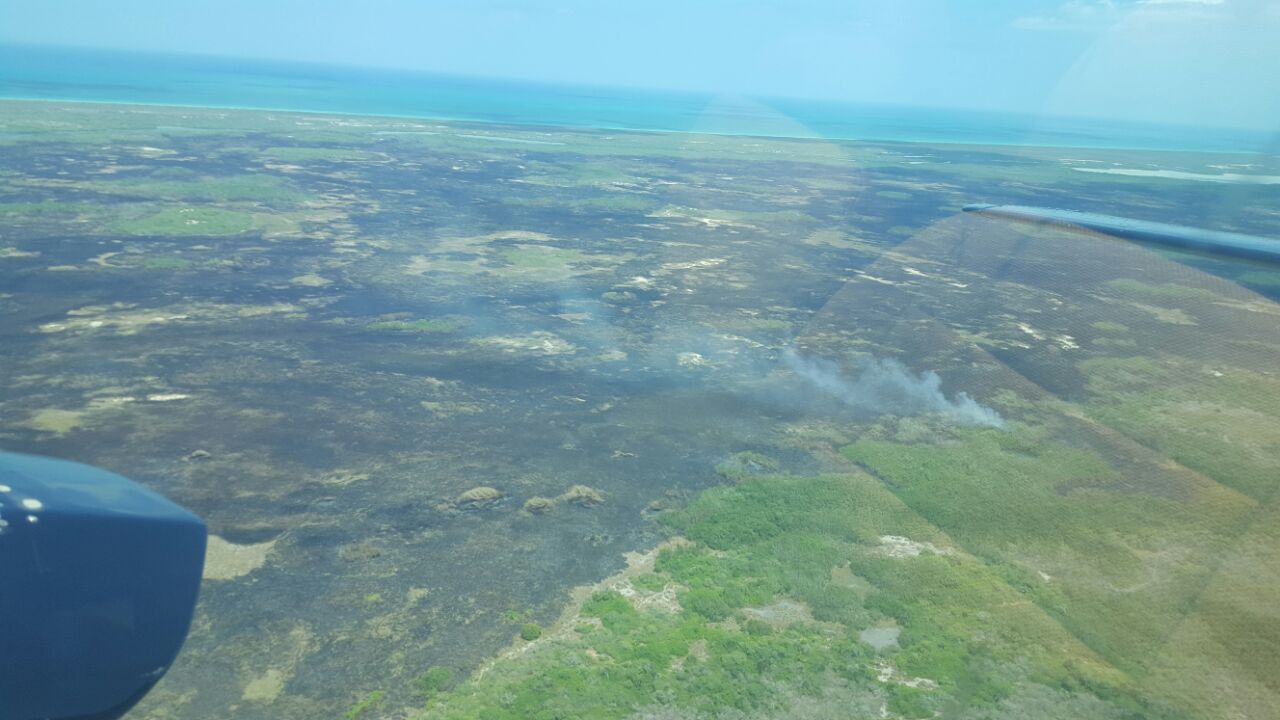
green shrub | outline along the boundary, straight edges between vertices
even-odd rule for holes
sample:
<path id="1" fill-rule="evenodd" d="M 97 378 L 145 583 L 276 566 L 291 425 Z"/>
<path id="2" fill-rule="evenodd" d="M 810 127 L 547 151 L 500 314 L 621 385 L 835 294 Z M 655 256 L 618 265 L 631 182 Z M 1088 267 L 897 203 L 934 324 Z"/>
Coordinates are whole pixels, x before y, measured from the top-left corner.
<path id="1" fill-rule="evenodd" d="M 902 685 L 889 685 L 888 700 L 887 706 L 890 712 L 906 718 L 925 718 L 933 716 L 934 710 L 927 691 Z"/>
<path id="2" fill-rule="evenodd" d="M 344 717 L 348 720 L 354 720 L 359 717 L 367 711 L 381 705 L 385 698 L 385 693 L 381 690 L 377 690 L 369 693 L 356 703 L 344 713 Z"/>
<path id="3" fill-rule="evenodd" d="M 725 601 L 723 592 L 705 587 L 688 591 L 680 595 L 680 603 L 687 610 L 702 616 L 711 621 L 720 621 L 726 619 L 734 609 Z"/>
<path id="4" fill-rule="evenodd" d="M 632 578 L 632 585 L 638 589 L 648 592 L 660 592 L 666 587 L 667 579 L 655 573 L 645 573 Z"/>
<path id="5" fill-rule="evenodd" d="M 441 666 L 433 666 L 417 678 L 415 682 L 416 688 L 420 694 L 429 698 L 446 689 L 452 683 L 453 673 L 451 669 Z"/>
<path id="6" fill-rule="evenodd" d="M 584 605 L 581 614 L 587 617 L 594 617 L 600 619 L 605 628 L 618 632 L 625 632 L 635 626 L 639 619 L 639 614 L 627 599 L 614 590 L 596 592 Z"/>

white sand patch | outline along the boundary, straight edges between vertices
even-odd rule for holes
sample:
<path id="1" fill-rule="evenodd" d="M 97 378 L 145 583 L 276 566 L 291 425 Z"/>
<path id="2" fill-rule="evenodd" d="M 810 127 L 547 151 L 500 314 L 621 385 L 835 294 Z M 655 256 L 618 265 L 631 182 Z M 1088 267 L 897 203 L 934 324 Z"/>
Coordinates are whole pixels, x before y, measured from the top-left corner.
<path id="1" fill-rule="evenodd" d="M 727 258 L 707 258 L 701 260 L 682 262 L 676 262 L 666 263 L 660 266 L 654 275 L 667 274 L 673 272 L 680 271 L 699 270 L 718 266 L 727 262 Z"/>
<path id="2" fill-rule="evenodd" d="M 901 284 L 890 280 L 871 275 L 861 271 L 854 274 L 860 279 L 863 279 L 885 285 L 895 286 Z"/>
<path id="3" fill-rule="evenodd" d="M 64 321 L 45 323 L 37 328 L 43 333 L 76 332 L 110 330 L 119 335 L 135 334 L 149 327 L 178 321 L 205 322 L 229 321 L 238 318 L 260 317 L 266 315 L 298 312 L 302 309 L 295 305 L 284 303 L 265 305 L 239 305 L 215 303 L 196 303 L 180 306 L 171 310 L 142 310 L 131 304 L 118 303 L 108 306 L 87 306 L 69 311 Z"/>
<path id="4" fill-rule="evenodd" d="M 673 583 L 666 584 L 662 590 L 655 592 L 642 591 L 634 587 L 629 577 L 623 577 L 612 585 L 611 588 L 627 599 L 638 609 L 652 608 L 658 611 L 670 614 L 679 614 L 681 607 L 676 597 L 680 587 Z"/>
<path id="5" fill-rule="evenodd" d="M 1045 339 L 1045 335 L 1026 323 L 1018 323 L 1017 325 L 1018 329 L 1035 339 L 1042 341 Z"/>
<path id="6" fill-rule="evenodd" d="M 295 285 L 307 287 L 323 287 L 331 284 L 332 281 L 315 274 L 305 274 L 291 278 L 290 283 Z"/>
<path id="7" fill-rule="evenodd" d="M 1280 176 L 1274 175 L 1260 175 L 1236 173 L 1221 173 L 1215 174 L 1168 170 L 1147 170 L 1127 168 L 1093 168 L 1073 167 L 1072 170 L 1080 172 L 1140 177 L 1182 180 L 1217 183 L 1244 184 L 1260 184 L 1267 185 L 1280 184 Z"/>
<path id="8" fill-rule="evenodd" d="M 96 410 L 117 407 L 137 401 L 137 398 L 130 396 L 108 396 L 104 397 L 95 397 L 90 400 L 88 406 L 88 410 Z"/>
<path id="9" fill-rule="evenodd" d="M 1131 306 L 1152 314 L 1158 321 L 1178 325 L 1197 325 L 1198 323 L 1189 315 L 1185 312 L 1179 309 L 1158 307 L 1139 303 L 1131 303 Z"/>
<path id="10" fill-rule="evenodd" d="M 493 336 L 477 339 L 477 344 L 493 347 L 507 353 L 528 353 L 548 356 L 570 354 L 577 350 L 576 346 L 549 332 L 541 331 L 522 336 Z"/>
<path id="11" fill-rule="evenodd" d="M 704 367 L 712 365 L 705 357 L 698 353 L 694 352 L 682 352 L 677 354 L 677 362 L 680 367 Z"/>
<path id="12" fill-rule="evenodd" d="M 648 289 L 654 286 L 654 281 L 650 278 L 643 276 L 634 276 L 627 281 L 623 285 L 637 288 L 638 289 Z"/>
<path id="13" fill-rule="evenodd" d="M 132 149 L 140 156 L 148 158 L 156 158 L 178 154 L 177 152 L 171 149 L 158 148 L 149 146 L 139 146 Z"/>
<path id="14" fill-rule="evenodd" d="M 940 548 L 928 542 L 918 542 L 902 536 L 884 535 L 879 538 L 881 545 L 871 552 L 893 558 L 900 558 L 915 557 L 927 552 L 936 555 L 955 555 L 955 550 L 948 548 Z"/>
<path id="15" fill-rule="evenodd" d="M 877 680 L 882 683 L 893 683 L 909 687 L 927 689 L 936 689 L 938 686 L 937 682 L 927 678 L 919 678 L 906 676 L 900 673 L 892 663 L 886 660 L 876 662 Z"/>
<path id="16" fill-rule="evenodd" d="M 60 436 L 84 425 L 84 417 L 86 413 L 84 410 L 73 410 L 54 408 L 45 408 L 33 412 L 27 421 L 21 423 L 21 425 L 38 431 L 52 433 Z"/>
<path id="17" fill-rule="evenodd" d="M 233 544 L 216 535 L 209 534 L 203 576 L 204 580 L 232 580 L 243 576 L 263 566 L 279 538 L 256 544 Z"/>
<path id="18" fill-rule="evenodd" d="M 539 140 L 513 137 L 458 133 L 454 136 L 463 138 L 523 144 L 555 146 L 562 146 L 568 143 L 557 141 Z"/>

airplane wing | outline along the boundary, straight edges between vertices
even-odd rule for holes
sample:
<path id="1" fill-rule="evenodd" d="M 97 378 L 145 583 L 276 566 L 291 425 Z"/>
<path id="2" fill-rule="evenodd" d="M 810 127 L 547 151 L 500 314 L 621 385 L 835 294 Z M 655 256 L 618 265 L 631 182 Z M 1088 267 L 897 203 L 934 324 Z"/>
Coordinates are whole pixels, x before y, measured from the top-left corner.
<path id="1" fill-rule="evenodd" d="M 1280 241 L 1251 235 L 1202 229 L 1077 211 L 1014 205 L 970 204 L 964 207 L 964 211 L 987 216 L 1048 225 L 1070 230 L 1101 233 L 1141 243 L 1210 256 L 1228 257 L 1280 265 Z"/>

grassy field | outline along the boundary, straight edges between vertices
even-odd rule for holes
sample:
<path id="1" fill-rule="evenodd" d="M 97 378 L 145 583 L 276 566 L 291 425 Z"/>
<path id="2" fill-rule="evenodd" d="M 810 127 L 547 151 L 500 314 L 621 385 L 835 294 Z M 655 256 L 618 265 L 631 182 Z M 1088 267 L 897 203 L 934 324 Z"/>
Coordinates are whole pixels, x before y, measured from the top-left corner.
<path id="1" fill-rule="evenodd" d="M 112 225 L 112 230 L 122 234 L 142 236 L 209 236 L 234 235 L 248 231 L 253 225 L 253 219 L 250 214 L 227 209 L 207 207 L 170 207 L 139 217 L 119 220 Z"/>
<path id="2" fill-rule="evenodd" d="M 663 524 L 688 541 L 660 552 L 653 571 L 591 595 L 551 638 L 526 645 L 529 651 L 497 664 L 488 673 L 429 700 L 423 718 L 720 717 L 731 709 L 745 717 L 835 717 L 840 708 L 856 717 L 875 717 L 883 709 L 896 717 L 1022 717 L 1048 710 L 1062 717 L 1180 717 L 1179 711 L 1144 693 L 1132 676 L 1107 661 L 1029 597 L 1017 567 L 975 557 L 872 476 L 856 473 L 812 477 L 762 476 L 706 492 L 684 510 L 664 517 Z M 899 646 L 877 650 L 858 639 L 862 630 L 884 626 L 900 628 Z M 664 590 L 675 590 L 674 608 L 649 601 Z M 787 714 L 799 704 L 808 714 Z"/>
<path id="3" fill-rule="evenodd" d="M 802 477 L 779 473 L 779 462 L 761 452 L 738 452 L 717 467 L 734 484 L 705 491 L 684 509 L 660 517 L 676 543 L 660 551 L 652 570 L 608 583 L 561 618 L 560 629 L 497 660 L 488 671 L 428 700 L 423 718 L 591 717 L 640 718 L 732 717 L 1057 717 L 1216 718 L 1228 706 L 1250 718 L 1275 706 L 1265 668 L 1277 666 L 1270 638 L 1276 623 L 1258 617 L 1267 584 L 1255 577 L 1277 547 L 1264 467 L 1213 462 L 1226 440 L 1207 425 L 1170 417 L 1170 403 L 1215 403 L 1258 414 L 1258 434 L 1273 426 L 1275 393 L 1264 377 L 1224 374 L 1207 383 L 1178 383 L 1154 361 L 1136 359 L 1089 360 L 1084 366 L 1094 398 L 1086 412 L 1111 428 L 1080 433 L 1078 414 L 998 429 L 971 429 L 888 418 L 862 429 L 860 439 L 840 449 L 850 472 Z M 1129 461 L 1116 461 L 1118 437 L 1132 433 L 1191 468 L 1204 459 L 1210 478 L 1145 486 Z M 897 633 L 889 646 L 871 644 L 867 633 L 888 628 Z M 1272 446 L 1258 445 L 1257 463 L 1274 457 Z M 1216 670 L 1193 672 L 1200 661 Z M 1222 687 L 1236 688 L 1227 702 Z"/>

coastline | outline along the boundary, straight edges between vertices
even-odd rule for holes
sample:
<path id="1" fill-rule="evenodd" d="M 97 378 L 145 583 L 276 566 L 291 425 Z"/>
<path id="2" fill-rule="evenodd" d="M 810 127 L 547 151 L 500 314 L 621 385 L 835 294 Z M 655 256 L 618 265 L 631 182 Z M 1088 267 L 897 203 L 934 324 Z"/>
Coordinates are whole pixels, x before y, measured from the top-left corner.
<path id="1" fill-rule="evenodd" d="M 517 122 L 467 114 L 416 114 L 342 111 L 338 110 L 275 106 L 203 104 L 67 97 L 43 97 L 0 94 L 0 102 L 56 104 L 74 104 L 218 111 L 282 113 L 340 118 L 373 118 L 385 120 L 426 121 L 517 128 L 526 130 L 628 133 L 655 135 L 706 136 L 733 138 L 837 143 L 852 143 L 1004 149 L 1021 148 L 1044 150 L 1078 150 L 1254 156 L 1266 155 L 1257 151 L 1208 147 L 1181 148 L 1177 147 L 1154 147 L 1130 144 L 1023 142 L 997 139 L 969 140 L 928 137 L 915 139 L 869 135 L 859 136 L 828 136 L 697 129 L 691 130 L 598 123 L 560 124 L 541 122 Z"/>

